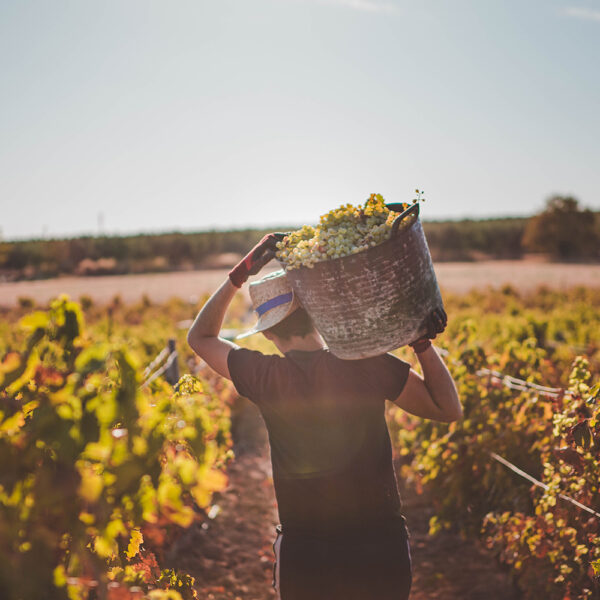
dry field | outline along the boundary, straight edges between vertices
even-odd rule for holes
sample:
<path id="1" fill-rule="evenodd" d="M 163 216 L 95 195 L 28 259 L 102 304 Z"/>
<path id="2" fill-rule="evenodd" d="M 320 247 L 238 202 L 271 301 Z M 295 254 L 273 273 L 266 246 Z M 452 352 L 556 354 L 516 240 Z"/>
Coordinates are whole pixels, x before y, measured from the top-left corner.
<path id="1" fill-rule="evenodd" d="M 68 277 L 46 280 L 0 283 L 0 306 L 14 306 L 20 297 L 29 297 L 42 305 L 63 292 L 76 299 L 83 295 L 90 295 L 97 303 L 109 302 L 117 293 L 127 302 L 139 300 L 144 293 L 154 301 L 159 302 L 174 296 L 196 300 L 206 293 L 212 292 L 226 278 L 227 270 L 212 270 L 117 276 L 91 277 Z M 435 267 L 441 289 L 459 293 L 488 286 L 497 287 L 507 283 L 522 291 L 534 289 L 541 285 L 561 289 L 580 285 L 600 288 L 600 265 L 542 263 L 531 261 L 484 261 L 473 263 L 438 263 Z"/>

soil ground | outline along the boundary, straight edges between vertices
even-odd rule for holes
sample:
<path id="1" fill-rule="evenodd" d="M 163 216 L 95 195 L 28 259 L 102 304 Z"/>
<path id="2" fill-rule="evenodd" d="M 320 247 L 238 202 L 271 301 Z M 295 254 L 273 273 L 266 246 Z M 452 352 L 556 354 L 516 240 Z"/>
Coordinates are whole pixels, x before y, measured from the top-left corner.
<path id="1" fill-rule="evenodd" d="M 29 297 L 42 305 L 64 292 L 76 300 L 83 295 L 91 296 L 97 303 L 107 303 L 118 293 L 125 302 L 137 301 L 145 294 L 153 301 L 162 302 L 174 296 L 195 302 L 204 294 L 213 292 L 227 275 L 228 269 L 209 270 L 133 275 L 90 277 L 63 277 L 54 279 L 0 283 L 0 306 L 14 306 L 20 297 Z M 487 261 L 468 263 L 436 263 L 435 268 L 439 283 L 443 290 L 460 293 L 490 285 L 496 287 L 507 283 L 521 291 L 533 290 L 541 285 L 559 289 L 580 285 L 600 288 L 600 264 L 570 264 L 548 263 L 524 260 L 520 261 Z"/>
<path id="2" fill-rule="evenodd" d="M 210 600 L 275 600 L 275 595 L 271 587 L 273 563 L 272 546 L 277 515 L 264 428 L 257 410 L 249 402 L 240 400 L 240 409 L 234 424 L 236 458 L 229 468 L 230 485 L 213 499 L 221 509 L 216 518 L 190 529 L 168 553 L 170 566 L 184 569 L 195 577 L 199 598 Z M 413 566 L 413 586 L 410 600 L 517 600 L 519 596 L 506 575 L 490 554 L 475 541 L 465 540 L 450 532 L 444 532 L 434 537 L 428 536 L 428 522 L 434 511 L 425 496 L 417 494 L 400 483 L 404 512 L 410 529 Z"/>

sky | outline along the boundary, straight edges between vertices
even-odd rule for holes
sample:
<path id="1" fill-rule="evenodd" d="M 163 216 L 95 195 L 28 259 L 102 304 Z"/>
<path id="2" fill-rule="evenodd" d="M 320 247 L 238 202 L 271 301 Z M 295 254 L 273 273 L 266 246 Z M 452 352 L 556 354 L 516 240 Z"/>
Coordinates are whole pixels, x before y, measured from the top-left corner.
<path id="1" fill-rule="evenodd" d="M 346 203 L 360 204 L 374 191 L 395 202 L 412 200 L 416 188 L 424 190 L 423 220 L 530 215 L 540 211 L 551 194 L 575 195 L 583 206 L 600 210 L 600 76 L 600 0 L 145 0 L 0 0 L 0 231 L 3 239 L 168 231 L 190 231 L 310 223 L 329 210 Z"/>

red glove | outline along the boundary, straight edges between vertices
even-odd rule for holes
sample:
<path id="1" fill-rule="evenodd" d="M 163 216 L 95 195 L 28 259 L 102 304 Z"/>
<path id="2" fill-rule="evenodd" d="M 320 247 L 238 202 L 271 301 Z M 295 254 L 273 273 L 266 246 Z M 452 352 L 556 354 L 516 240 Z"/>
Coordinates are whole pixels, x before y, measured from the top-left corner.
<path id="1" fill-rule="evenodd" d="M 409 346 L 418 354 L 422 353 L 431 346 L 431 340 L 444 331 L 447 323 L 447 316 L 443 308 L 438 308 L 432 311 L 425 321 L 426 333 L 420 338 L 410 343 Z"/>
<path id="2" fill-rule="evenodd" d="M 264 236 L 261 240 L 229 273 L 229 277 L 233 285 L 239 288 L 245 283 L 250 275 L 257 274 L 265 264 L 275 257 L 276 246 L 277 242 L 281 241 L 287 234 L 283 233 L 272 233 Z"/>

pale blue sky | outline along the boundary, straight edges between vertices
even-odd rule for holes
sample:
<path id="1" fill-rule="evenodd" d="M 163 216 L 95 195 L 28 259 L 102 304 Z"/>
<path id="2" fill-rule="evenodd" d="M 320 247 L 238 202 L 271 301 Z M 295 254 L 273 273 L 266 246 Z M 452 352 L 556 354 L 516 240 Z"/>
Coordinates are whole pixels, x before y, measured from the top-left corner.
<path id="1" fill-rule="evenodd" d="M 317 221 L 319 215 L 345 202 L 359 203 L 374 191 L 392 201 L 410 200 L 416 187 L 426 190 L 423 218 L 518 215 L 537 212 L 551 193 L 574 194 L 586 206 L 600 210 L 600 74 L 600 0 L 170 0 L 0 0 L 0 225 L 4 239 L 97 232 L 101 212 L 106 233 L 222 228 Z"/>

